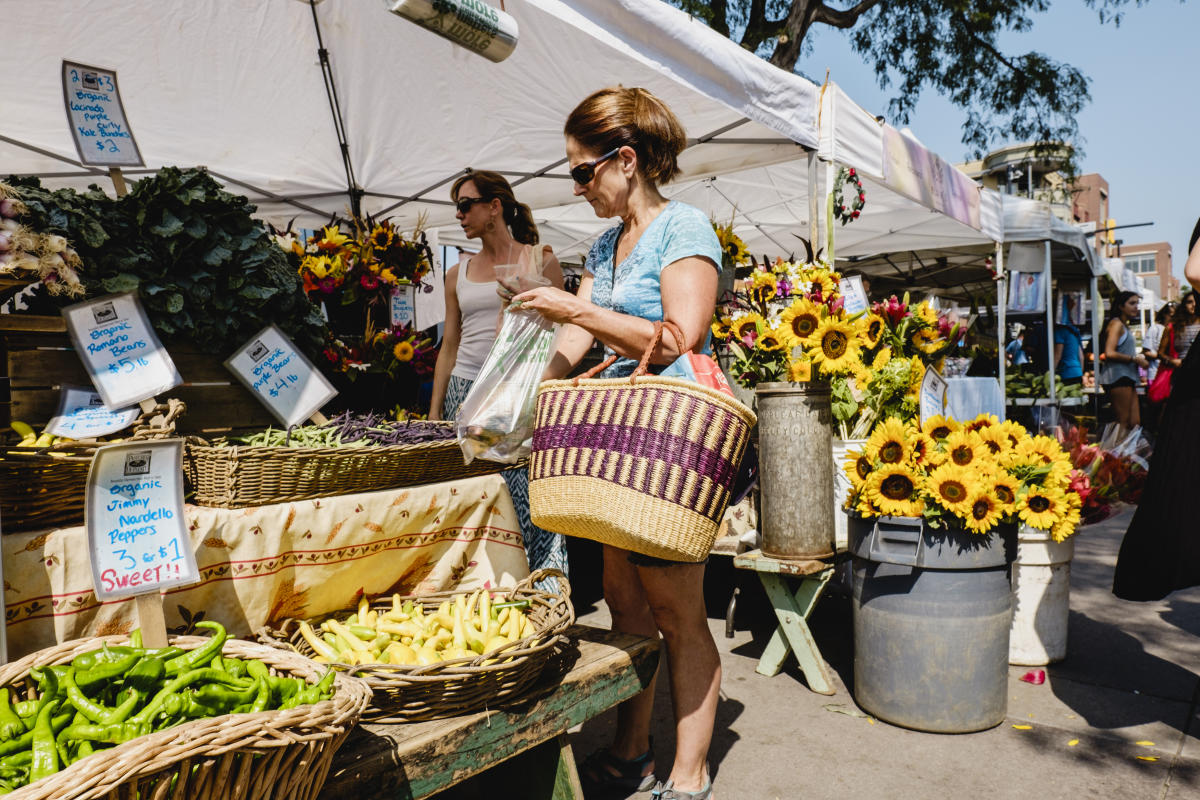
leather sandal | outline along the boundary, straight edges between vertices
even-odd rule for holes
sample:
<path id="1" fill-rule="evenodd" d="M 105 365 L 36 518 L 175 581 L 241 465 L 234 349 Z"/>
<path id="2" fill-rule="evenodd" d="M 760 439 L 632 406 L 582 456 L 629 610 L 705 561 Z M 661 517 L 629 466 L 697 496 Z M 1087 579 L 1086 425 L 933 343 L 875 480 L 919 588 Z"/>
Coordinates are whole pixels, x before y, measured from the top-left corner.
<path id="1" fill-rule="evenodd" d="M 586 792 L 620 789 L 627 793 L 647 791 L 656 785 L 656 779 L 652 769 L 647 774 L 643 774 L 648 766 L 654 763 L 653 742 L 651 738 L 651 747 L 643 754 L 633 759 L 625 759 L 615 756 L 607 746 L 596 751 L 585 759 L 579 773 Z"/>

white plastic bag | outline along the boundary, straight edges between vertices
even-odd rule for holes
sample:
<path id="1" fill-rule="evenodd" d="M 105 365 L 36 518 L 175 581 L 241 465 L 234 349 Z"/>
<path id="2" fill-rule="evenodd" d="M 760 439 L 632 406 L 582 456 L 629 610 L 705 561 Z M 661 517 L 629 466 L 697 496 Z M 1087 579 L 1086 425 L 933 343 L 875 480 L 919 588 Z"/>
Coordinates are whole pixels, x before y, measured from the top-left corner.
<path id="1" fill-rule="evenodd" d="M 554 352 L 557 324 L 548 322 L 538 313 L 513 307 L 504 312 L 499 333 L 474 384 L 460 407 L 456 420 L 456 435 L 466 463 L 478 458 L 513 464 L 529 453 L 534 422 L 536 394 L 544 372 Z M 500 284 L 516 292 L 550 284 L 541 274 L 541 247 L 534 245 L 528 259 L 522 258 L 518 264 L 495 266 Z"/>

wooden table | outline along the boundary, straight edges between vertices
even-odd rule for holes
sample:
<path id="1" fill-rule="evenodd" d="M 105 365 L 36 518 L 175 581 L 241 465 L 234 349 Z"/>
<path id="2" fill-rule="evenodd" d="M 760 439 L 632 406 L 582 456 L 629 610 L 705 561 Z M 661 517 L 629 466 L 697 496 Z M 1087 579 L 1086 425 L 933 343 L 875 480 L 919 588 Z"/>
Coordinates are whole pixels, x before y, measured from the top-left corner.
<path id="1" fill-rule="evenodd" d="M 657 640 L 577 625 L 568 630 L 568 636 L 579 644 L 565 676 L 543 680 L 531 699 L 519 706 L 434 721 L 405 724 L 364 724 L 354 731 L 337 754 L 320 796 L 324 800 L 414 800 L 427 797 L 507 761 L 501 769 L 494 770 L 499 785 L 505 777 L 518 779 L 519 785 L 508 788 L 488 782 L 492 796 L 553 800 L 583 797 L 566 731 L 644 690 L 655 673 L 660 656 Z"/>
<path id="2" fill-rule="evenodd" d="M 834 572 L 835 566 L 833 560 L 793 560 L 777 559 L 763 554 L 761 550 L 752 550 L 734 556 L 734 567 L 755 570 L 775 610 L 778 626 L 762 655 L 756 670 L 760 675 L 773 676 L 779 673 L 790 651 L 795 654 L 811 691 L 832 696 L 836 692 L 826 664 L 806 622 Z M 786 581 L 790 579 L 800 579 L 800 587 L 793 592 Z"/>

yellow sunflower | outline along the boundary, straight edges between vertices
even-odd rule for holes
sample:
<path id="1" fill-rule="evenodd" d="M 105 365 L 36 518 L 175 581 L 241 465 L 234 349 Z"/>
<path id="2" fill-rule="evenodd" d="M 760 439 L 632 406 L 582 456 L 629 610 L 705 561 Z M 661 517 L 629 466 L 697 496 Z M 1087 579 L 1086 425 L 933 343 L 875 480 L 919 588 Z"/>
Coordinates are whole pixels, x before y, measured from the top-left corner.
<path id="1" fill-rule="evenodd" d="M 948 462 L 933 470 L 925 480 L 925 491 L 934 501 L 950 512 L 965 516 L 969 506 L 969 499 L 981 489 L 972 477 L 970 471 L 952 463 Z"/>
<path id="2" fill-rule="evenodd" d="M 881 336 L 885 328 L 885 323 L 882 317 L 873 312 L 869 312 L 859 318 L 858 323 L 860 330 L 860 335 L 864 341 L 864 345 L 869 349 L 875 347 L 879 342 Z"/>
<path id="3" fill-rule="evenodd" d="M 988 449 L 991 454 L 999 459 L 1009 452 L 1011 445 L 1008 438 L 998 426 L 989 426 L 978 429 L 974 432 L 979 439 Z"/>
<path id="4" fill-rule="evenodd" d="M 386 249 L 394 245 L 396 232 L 394 226 L 385 223 L 385 224 L 376 225 L 371 231 L 369 239 L 371 246 L 376 249 Z"/>
<path id="5" fill-rule="evenodd" d="M 732 327 L 733 335 L 740 340 L 746 336 L 752 334 L 757 337 L 759 330 L 765 326 L 765 322 L 759 314 L 751 312 L 738 317 L 732 323 Z"/>
<path id="6" fill-rule="evenodd" d="M 871 365 L 871 369 L 877 371 L 882 369 L 892 358 L 892 352 L 890 347 L 883 347 L 876 355 Z"/>
<path id="7" fill-rule="evenodd" d="M 760 270 L 755 270 L 752 276 L 752 293 L 763 301 L 767 301 L 775 297 L 778 291 L 776 279 L 773 273 Z"/>
<path id="8" fill-rule="evenodd" d="M 936 329 L 924 329 L 916 331 L 911 340 L 914 347 L 923 354 L 931 355 L 942 348 L 944 341 Z"/>
<path id="9" fill-rule="evenodd" d="M 904 465 L 886 465 L 870 474 L 866 482 L 865 491 L 870 501 L 882 514 L 897 516 L 920 516 L 924 511 L 924 502 L 919 495 L 919 478 L 911 469 Z"/>
<path id="10" fill-rule="evenodd" d="M 965 430 L 959 430 L 951 433 L 946 437 L 944 450 L 947 455 L 947 460 L 961 467 L 972 466 L 975 470 L 986 460 L 988 449 L 979 438 L 978 434 Z"/>
<path id="11" fill-rule="evenodd" d="M 833 275 L 828 270 L 814 270 L 810 276 L 814 290 L 819 289 L 823 298 L 827 301 L 838 287 Z"/>
<path id="12" fill-rule="evenodd" d="M 938 320 L 937 312 L 933 309 L 927 301 L 923 301 L 916 306 L 916 316 L 926 324 L 931 327 L 936 327 Z"/>
<path id="13" fill-rule="evenodd" d="M 910 462 L 916 466 L 923 468 L 936 465 L 933 460 L 937 450 L 937 446 L 933 439 L 918 429 L 910 428 L 907 434 L 907 440 L 910 445 Z"/>
<path id="14" fill-rule="evenodd" d="M 791 304 L 780 316 L 780 326 L 788 332 L 790 346 L 798 346 L 816 330 L 821 321 L 821 313 L 817 305 L 808 299 L 799 299 Z"/>
<path id="15" fill-rule="evenodd" d="M 1011 448 L 1016 448 L 1024 439 L 1028 438 L 1028 433 L 1024 427 L 1015 421 L 1010 420 L 1006 420 L 999 425 L 1002 432 L 1008 437 Z"/>
<path id="16" fill-rule="evenodd" d="M 922 383 L 925 371 L 925 366 L 915 354 L 911 359 L 911 365 L 909 385 L 909 393 L 915 395 L 919 393 Z"/>
<path id="17" fill-rule="evenodd" d="M 721 316 L 713 321 L 711 328 L 713 338 L 719 341 L 723 341 L 729 338 L 732 332 L 732 319 L 727 316 Z"/>
<path id="18" fill-rule="evenodd" d="M 1060 543 L 1075 533 L 1081 519 L 1081 502 L 1077 493 L 1068 491 L 1064 496 L 1066 500 L 1066 508 L 1062 518 L 1051 529 L 1051 538 Z"/>
<path id="19" fill-rule="evenodd" d="M 1018 514 L 1021 520 L 1032 527 L 1044 530 L 1048 530 L 1061 521 L 1067 509 L 1067 501 L 1062 493 L 1049 490 L 1042 487 L 1033 486 L 1028 488 L 1024 496 L 1019 499 L 1017 506 Z"/>
<path id="20" fill-rule="evenodd" d="M 843 470 L 850 480 L 855 489 L 859 489 L 872 472 L 874 467 L 872 460 L 861 451 L 849 451 L 846 455 L 846 459 L 843 466 Z"/>
<path id="21" fill-rule="evenodd" d="M 998 524 L 1003 515 L 1003 511 L 996 498 L 984 489 L 973 493 L 968 497 L 966 512 L 964 516 L 965 528 L 976 533 L 985 534 Z"/>
<path id="22" fill-rule="evenodd" d="M 964 424 L 965 429 L 973 431 L 979 431 L 983 429 L 998 426 L 999 422 L 998 418 L 994 415 L 985 413 L 981 413 L 975 418 Z"/>
<path id="23" fill-rule="evenodd" d="M 766 329 L 756 341 L 756 347 L 761 350 L 768 352 L 775 352 L 784 349 L 785 345 L 783 338 L 783 333 L 777 329 Z"/>
<path id="24" fill-rule="evenodd" d="M 827 374 L 845 374 L 851 371 L 853 362 L 858 359 L 860 348 L 854 325 L 834 318 L 830 318 L 823 321 L 813 333 L 804 342 L 806 347 L 812 348 L 811 359 Z"/>
<path id="25" fill-rule="evenodd" d="M 788 368 L 788 377 L 789 381 L 797 383 L 804 383 L 812 381 L 812 362 L 807 360 L 803 360 L 790 361 Z"/>
<path id="26" fill-rule="evenodd" d="M 301 264 L 301 270 L 306 269 L 319 279 L 326 277 L 333 268 L 333 266 L 329 258 L 325 256 L 307 256 Z"/>
<path id="27" fill-rule="evenodd" d="M 886 464 L 898 464 L 907 461 L 911 453 L 910 446 L 908 442 L 908 432 L 905 426 L 899 419 L 891 417 L 876 426 L 869 437 L 865 447 L 865 455 L 872 461 L 880 461 Z"/>
<path id="28" fill-rule="evenodd" d="M 927 419 L 922 426 L 922 431 L 936 441 L 944 439 L 951 433 L 960 430 L 961 426 L 956 420 L 950 419 L 940 415 L 935 415 Z"/>
<path id="29" fill-rule="evenodd" d="M 398 361 L 407 362 L 413 358 L 414 354 L 414 349 L 411 343 L 407 341 L 400 341 L 393 347 L 393 355 Z"/>
<path id="30" fill-rule="evenodd" d="M 1018 482 L 1010 475 L 1002 471 L 988 477 L 987 484 L 998 503 L 1003 513 L 1008 514 L 1015 510 L 1019 487 Z"/>

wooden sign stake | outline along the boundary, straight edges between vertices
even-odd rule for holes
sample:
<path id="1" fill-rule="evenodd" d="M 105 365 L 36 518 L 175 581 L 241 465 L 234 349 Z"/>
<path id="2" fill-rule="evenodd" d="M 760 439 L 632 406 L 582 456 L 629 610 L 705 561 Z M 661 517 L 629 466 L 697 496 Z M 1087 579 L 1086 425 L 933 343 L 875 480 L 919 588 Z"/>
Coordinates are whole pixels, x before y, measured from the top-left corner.
<path id="1" fill-rule="evenodd" d="M 156 591 L 151 593 L 143 594 L 135 596 L 138 622 L 142 634 L 143 646 L 151 649 L 167 647 L 167 634 L 161 594 Z"/>
<path id="2" fill-rule="evenodd" d="M 324 425 L 329 422 L 328 418 L 324 414 L 319 411 L 312 414 L 309 418 L 315 425 Z"/>
<path id="3" fill-rule="evenodd" d="M 109 175 L 114 185 L 115 191 L 118 197 L 122 197 L 128 194 L 128 190 L 127 185 L 120 167 L 109 167 Z"/>

